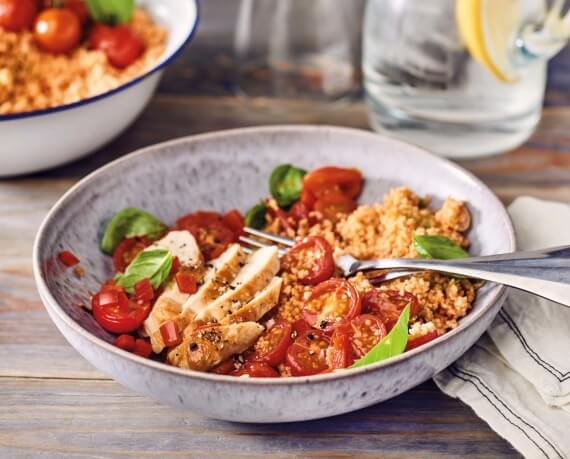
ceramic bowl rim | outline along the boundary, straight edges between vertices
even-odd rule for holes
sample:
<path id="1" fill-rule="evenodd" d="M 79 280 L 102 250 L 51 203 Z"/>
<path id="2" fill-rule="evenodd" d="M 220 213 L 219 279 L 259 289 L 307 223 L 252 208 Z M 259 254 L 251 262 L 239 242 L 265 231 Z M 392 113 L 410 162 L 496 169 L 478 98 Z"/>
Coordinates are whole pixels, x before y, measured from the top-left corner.
<path id="1" fill-rule="evenodd" d="M 503 300 L 506 292 L 506 286 L 496 285 L 486 305 L 479 310 L 466 316 L 468 320 L 457 327 L 425 345 L 378 363 L 354 369 L 344 369 L 333 373 L 292 378 L 239 378 L 178 368 L 164 363 L 143 358 L 118 348 L 98 337 L 76 323 L 63 309 L 51 293 L 42 275 L 40 253 L 42 244 L 51 222 L 62 207 L 79 192 L 98 177 L 122 162 L 137 161 L 162 149 L 192 142 L 201 142 L 219 138 L 245 134 L 260 134 L 301 132 L 305 134 L 328 132 L 367 137 L 371 139 L 382 137 L 383 141 L 391 144 L 396 148 L 404 149 L 418 155 L 424 156 L 456 174 L 460 174 L 472 184 L 490 193 L 490 199 L 504 211 L 507 234 L 511 252 L 516 249 L 515 235 L 511 220 L 503 205 L 495 194 L 473 174 L 448 160 L 434 155 L 414 145 L 364 130 L 334 126 L 320 125 L 275 125 L 224 130 L 184 137 L 144 147 L 117 159 L 95 170 L 79 181 L 61 196 L 52 207 L 40 225 L 33 245 L 33 270 L 37 289 L 44 304 L 48 308 L 71 329 L 91 343 L 120 358 L 127 359 L 138 365 L 142 365 L 169 374 L 216 383 L 243 384 L 263 386 L 270 385 L 291 385 L 324 382 L 352 377 L 390 367 L 427 351 L 462 333 L 499 302 Z"/>
<path id="2" fill-rule="evenodd" d="M 163 54 L 157 64 L 141 75 L 115 88 L 103 93 L 74 102 L 39 110 L 28 111 L 2 115 L 0 113 L 0 123 L 5 122 L 33 118 L 66 111 L 95 103 L 96 102 L 113 96 L 141 83 L 141 82 L 157 72 L 163 69 L 173 61 L 193 38 L 197 30 L 201 17 L 200 0 L 185 0 L 194 3 L 196 11 L 196 15 L 194 21 L 189 29 L 187 36 L 182 41 L 177 48 L 172 51 L 170 55 Z"/>

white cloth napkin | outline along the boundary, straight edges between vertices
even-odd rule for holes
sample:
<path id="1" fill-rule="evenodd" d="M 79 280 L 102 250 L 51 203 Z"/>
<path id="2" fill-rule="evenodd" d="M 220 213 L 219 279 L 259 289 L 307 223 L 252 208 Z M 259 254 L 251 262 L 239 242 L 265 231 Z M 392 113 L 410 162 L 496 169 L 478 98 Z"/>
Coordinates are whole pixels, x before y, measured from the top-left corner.
<path id="1" fill-rule="evenodd" d="M 487 332 L 464 356 L 433 379 L 443 392 L 462 401 L 472 407 L 476 414 L 527 458 L 570 458 L 570 309 L 519 291 L 511 290 L 504 306 Z M 516 200 L 509 208 L 516 232 L 519 250 L 529 250 L 570 244 L 570 205 L 543 201 L 525 197 Z"/>

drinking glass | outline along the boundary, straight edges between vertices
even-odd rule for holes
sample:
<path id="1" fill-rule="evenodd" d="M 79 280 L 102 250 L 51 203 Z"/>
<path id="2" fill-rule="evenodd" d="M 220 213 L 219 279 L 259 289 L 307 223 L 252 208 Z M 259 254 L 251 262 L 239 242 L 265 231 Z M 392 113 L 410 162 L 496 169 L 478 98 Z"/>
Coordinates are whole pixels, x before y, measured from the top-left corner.
<path id="1" fill-rule="evenodd" d="M 249 96 L 299 97 L 335 101 L 349 97 L 359 90 L 361 79 L 360 64 L 361 28 L 364 0 L 242 0 L 235 33 L 235 50 L 238 67 L 238 88 L 240 92 Z"/>
<path id="2" fill-rule="evenodd" d="M 564 46 L 570 33 L 570 19 L 561 15 L 563 2 L 558 0 L 550 10 L 545 0 L 369 0 L 364 20 L 363 63 L 364 83 L 371 125 L 374 129 L 419 145 L 439 154 L 454 158 L 467 158 L 500 153 L 522 144 L 532 133 L 540 118 L 546 79 L 546 61 Z"/>

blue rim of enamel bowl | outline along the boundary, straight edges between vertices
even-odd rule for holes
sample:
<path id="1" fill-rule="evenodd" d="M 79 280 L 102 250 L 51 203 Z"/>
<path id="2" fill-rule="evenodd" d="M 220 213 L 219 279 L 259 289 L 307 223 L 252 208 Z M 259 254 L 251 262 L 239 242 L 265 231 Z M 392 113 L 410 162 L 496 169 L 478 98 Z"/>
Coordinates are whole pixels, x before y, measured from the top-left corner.
<path id="1" fill-rule="evenodd" d="M 166 67 L 172 61 L 181 53 L 194 36 L 198 27 L 200 20 L 200 0 L 190 0 L 194 3 L 196 11 L 196 16 L 187 36 L 177 49 L 167 58 L 159 64 L 143 74 L 128 82 L 109 91 L 75 102 L 40 110 L 25 112 L 21 112 L 5 115 L 0 115 L 0 123 L 3 122 L 36 117 L 69 110 L 79 107 L 91 104 L 124 91 L 136 85 L 155 73 Z"/>

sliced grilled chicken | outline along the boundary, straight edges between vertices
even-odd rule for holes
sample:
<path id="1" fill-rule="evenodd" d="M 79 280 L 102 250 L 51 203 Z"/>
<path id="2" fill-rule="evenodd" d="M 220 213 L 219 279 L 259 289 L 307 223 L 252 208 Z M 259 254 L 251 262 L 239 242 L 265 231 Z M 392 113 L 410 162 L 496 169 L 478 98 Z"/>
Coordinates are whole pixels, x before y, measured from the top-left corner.
<path id="1" fill-rule="evenodd" d="M 274 277 L 267 286 L 267 287 L 260 292 L 248 303 L 233 313 L 225 317 L 221 322 L 221 324 L 226 324 L 246 322 L 257 322 L 268 312 L 277 305 L 283 280 L 279 277 Z"/>
<path id="2" fill-rule="evenodd" d="M 249 256 L 245 265 L 231 283 L 227 292 L 222 295 L 196 315 L 195 320 L 201 322 L 219 322 L 227 316 L 234 313 L 243 306 L 252 300 L 256 293 L 264 289 L 278 272 L 280 266 L 279 262 L 278 251 L 277 247 L 267 247 L 258 250 Z"/>
<path id="3" fill-rule="evenodd" d="M 189 297 L 182 308 L 182 313 L 179 321 L 180 329 L 184 329 L 187 324 L 199 313 L 203 310 L 211 303 L 222 295 L 229 289 L 231 281 L 237 276 L 240 270 L 245 264 L 247 257 L 242 247 L 237 244 L 232 244 L 224 253 L 214 261 L 212 266 L 206 275 L 204 283 L 200 288 L 197 293 Z"/>
<path id="4" fill-rule="evenodd" d="M 248 349 L 258 338 L 264 330 L 263 326 L 253 321 L 226 325 L 215 325 L 202 327 L 194 331 L 190 336 L 186 337 L 180 345 L 168 352 L 167 359 L 169 363 L 177 367 L 201 371 L 207 371 L 235 354 L 241 353 Z"/>
<path id="5" fill-rule="evenodd" d="M 188 231 L 171 231 L 165 235 L 165 236 L 148 247 L 144 250 L 149 250 L 164 249 L 169 250 L 172 255 L 178 257 L 181 266 L 189 267 L 191 268 L 203 265 L 204 261 L 202 254 L 193 235 Z"/>
<path id="6" fill-rule="evenodd" d="M 176 318 L 180 313 L 183 305 L 187 300 L 190 295 L 185 293 L 180 292 L 175 280 L 170 280 L 166 286 L 163 292 L 156 301 L 149 316 L 145 321 L 143 325 L 144 332 L 150 337 L 153 351 L 157 353 L 161 352 L 164 346 L 160 331 L 160 327 L 164 322 Z M 174 231 L 169 233 L 163 238 L 144 250 L 150 250 L 159 248 L 163 248 L 169 250 L 173 256 L 178 257 L 182 268 L 190 270 L 200 281 L 203 264 L 203 258 L 195 240 L 191 233 L 187 231 Z"/>

